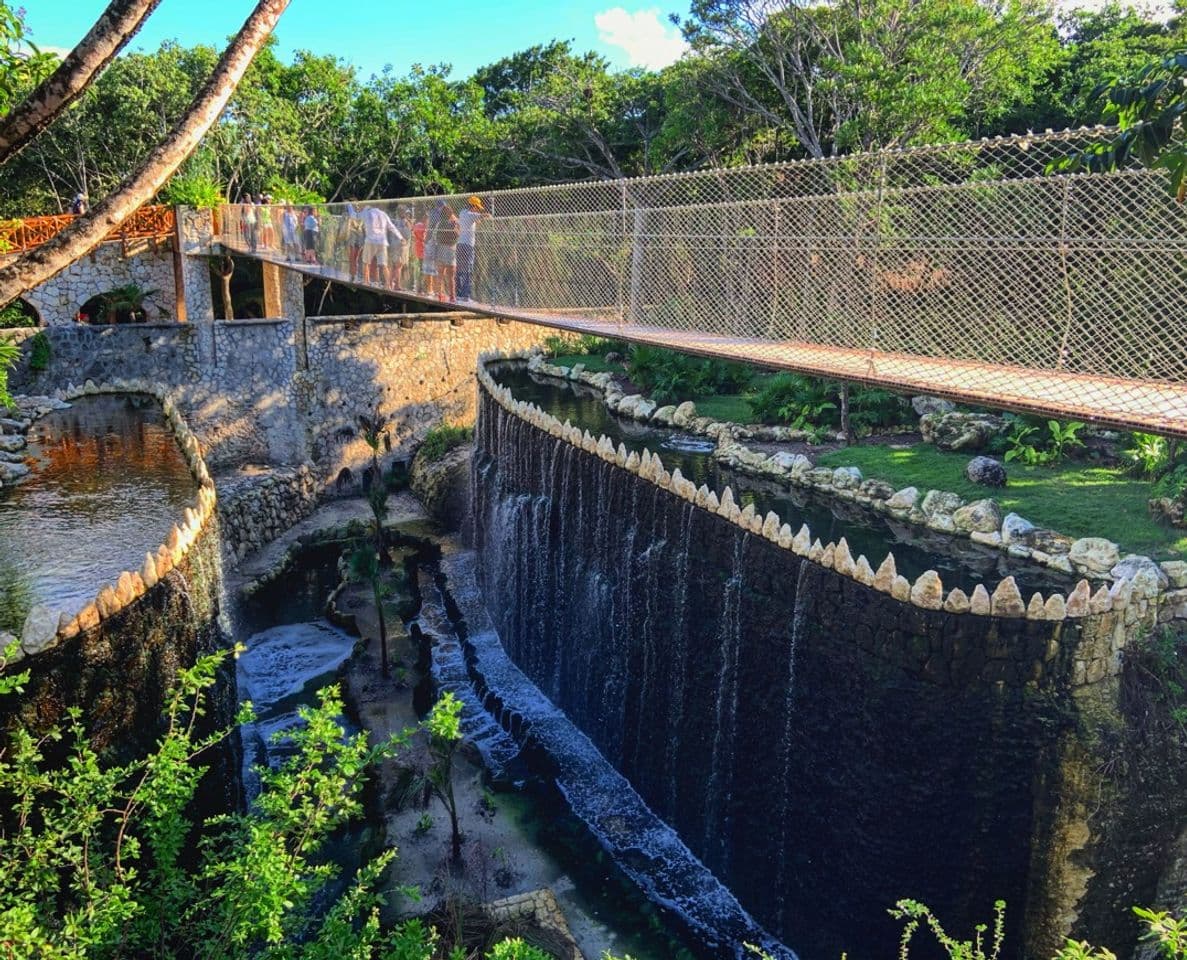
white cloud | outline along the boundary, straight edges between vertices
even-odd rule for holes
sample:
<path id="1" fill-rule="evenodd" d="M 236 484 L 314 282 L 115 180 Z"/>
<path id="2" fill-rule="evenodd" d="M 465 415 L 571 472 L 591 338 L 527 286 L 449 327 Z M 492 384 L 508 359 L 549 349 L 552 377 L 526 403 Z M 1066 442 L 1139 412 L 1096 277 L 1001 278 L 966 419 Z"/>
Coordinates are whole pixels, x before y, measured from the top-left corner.
<path id="1" fill-rule="evenodd" d="M 594 20 L 602 42 L 622 49 L 627 54 L 629 66 L 639 66 L 651 69 L 659 69 L 676 61 L 688 49 L 677 28 L 667 22 L 659 10 L 652 8 L 628 12 L 624 7 L 614 7 L 595 14 Z"/>

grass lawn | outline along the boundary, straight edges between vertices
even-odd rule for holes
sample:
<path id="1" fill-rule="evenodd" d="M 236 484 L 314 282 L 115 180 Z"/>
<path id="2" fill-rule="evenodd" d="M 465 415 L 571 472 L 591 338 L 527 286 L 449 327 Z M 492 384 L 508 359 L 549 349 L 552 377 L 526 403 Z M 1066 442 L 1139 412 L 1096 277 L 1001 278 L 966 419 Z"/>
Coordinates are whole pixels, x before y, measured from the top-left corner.
<path id="1" fill-rule="evenodd" d="M 593 373 L 607 372 L 620 373 L 625 373 L 625 369 L 621 363 L 606 363 L 602 355 L 575 355 L 561 355 L 550 358 L 549 362 L 555 365 L 568 368 L 580 363 L 584 365 L 586 370 Z"/>
<path id="2" fill-rule="evenodd" d="M 1187 556 L 1187 533 L 1158 524 L 1149 517 L 1147 506 L 1153 484 L 1131 478 L 1118 469 L 1093 466 L 1072 461 L 1052 467 L 1031 467 L 1008 463 L 1009 485 L 1001 490 L 974 485 L 963 476 L 970 454 L 941 451 L 930 445 L 920 444 L 910 447 L 862 446 L 830 452 L 818 458 L 823 466 L 857 465 L 866 477 L 885 480 L 898 488 L 915 485 L 922 493 L 934 488 L 955 492 L 967 500 L 993 497 L 1007 511 L 1014 511 L 1036 524 L 1074 537 L 1101 536 L 1117 542 L 1125 552 L 1144 554 L 1160 559 Z"/>
<path id="3" fill-rule="evenodd" d="M 725 394 L 690 398 L 695 404 L 698 416 L 704 416 L 720 421 L 728 421 L 741 424 L 753 424 L 758 422 L 754 416 L 745 394 Z"/>

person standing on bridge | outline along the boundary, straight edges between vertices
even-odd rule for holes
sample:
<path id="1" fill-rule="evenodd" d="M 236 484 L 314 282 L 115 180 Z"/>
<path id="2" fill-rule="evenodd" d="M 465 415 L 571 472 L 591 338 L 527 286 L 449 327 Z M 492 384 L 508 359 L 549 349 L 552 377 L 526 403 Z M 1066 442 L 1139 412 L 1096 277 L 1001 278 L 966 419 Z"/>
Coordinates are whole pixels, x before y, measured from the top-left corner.
<path id="1" fill-rule="evenodd" d="M 303 229 L 304 249 L 304 259 L 306 263 L 318 265 L 318 251 L 320 236 L 320 224 L 313 206 L 307 205 L 304 209 Z"/>
<path id="2" fill-rule="evenodd" d="M 300 245 L 298 239 L 298 218 L 292 203 L 286 203 L 282 217 L 281 226 L 281 234 L 285 257 L 288 262 L 292 262 L 300 251 Z"/>
<path id="3" fill-rule="evenodd" d="M 444 205 L 435 233 L 436 245 L 436 266 L 438 278 L 437 285 L 439 300 L 456 301 L 455 277 L 457 260 L 457 246 L 460 234 L 458 217 L 450 206 Z"/>
<path id="4" fill-rule="evenodd" d="M 362 252 L 364 276 L 365 283 L 387 286 L 388 278 L 388 233 L 402 239 L 402 235 L 387 213 L 378 207 L 368 206 L 363 212 L 364 243 Z M 374 266 L 377 277 L 372 271 Z"/>
<path id="5" fill-rule="evenodd" d="M 472 281 L 475 257 L 476 229 L 479 221 L 490 216 L 479 197 L 471 196 L 468 201 L 467 208 L 458 215 L 459 227 L 459 239 L 457 247 L 457 297 L 461 300 L 472 300 Z"/>

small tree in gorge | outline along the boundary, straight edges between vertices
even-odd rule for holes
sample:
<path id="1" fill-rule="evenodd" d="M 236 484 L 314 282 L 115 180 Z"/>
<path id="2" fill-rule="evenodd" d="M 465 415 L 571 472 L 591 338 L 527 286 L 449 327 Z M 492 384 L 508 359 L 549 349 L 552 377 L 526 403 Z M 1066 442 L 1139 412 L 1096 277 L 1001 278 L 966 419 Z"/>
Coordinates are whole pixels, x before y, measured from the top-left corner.
<path id="1" fill-rule="evenodd" d="M 376 407 L 374 414 L 358 416 L 358 420 L 361 436 L 371 449 L 371 463 L 364 475 L 364 489 L 372 514 L 372 527 L 370 540 L 359 545 L 350 558 L 351 575 L 357 581 L 371 585 L 377 620 L 381 661 L 381 674 L 386 680 L 390 673 L 388 658 L 386 620 L 383 605 L 382 559 L 386 545 L 384 527 L 387 511 L 388 486 L 379 457 L 381 448 L 391 451 L 390 435 Z"/>
<path id="2" fill-rule="evenodd" d="M 461 836 L 456 801 L 452 781 L 452 760 L 462 740 L 460 725 L 462 703 L 452 693 L 447 692 L 437 701 L 425 722 L 425 726 L 429 734 L 432 763 L 428 772 L 428 781 L 433 791 L 448 811 L 451 823 L 451 842 L 452 858 L 455 863 L 461 860 Z"/>

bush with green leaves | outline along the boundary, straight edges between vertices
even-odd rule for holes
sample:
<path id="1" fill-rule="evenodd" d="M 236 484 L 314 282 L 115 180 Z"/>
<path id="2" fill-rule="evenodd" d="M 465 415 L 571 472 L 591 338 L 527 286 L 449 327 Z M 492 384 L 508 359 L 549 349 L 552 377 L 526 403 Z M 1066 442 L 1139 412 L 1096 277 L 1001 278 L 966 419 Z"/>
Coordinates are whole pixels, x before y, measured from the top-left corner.
<path id="1" fill-rule="evenodd" d="M 749 386 L 754 376 L 753 368 L 745 364 L 712 359 L 703 359 L 671 350 L 644 345 L 635 345 L 630 348 L 627 365 L 630 378 L 655 401 L 664 404 L 679 402 L 701 396 L 737 393 Z"/>
<path id="2" fill-rule="evenodd" d="M 0 328 L 13 328 L 34 327 L 38 326 L 38 318 L 36 313 L 25 301 L 18 299 L 0 308 Z"/>
<path id="3" fill-rule="evenodd" d="M 1004 438 L 1005 448 L 1004 458 L 1007 462 L 1016 460 L 1029 466 L 1058 464 L 1067 458 L 1073 449 L 1082 449 L 1085 445 L 1078 433 L 1085 427 L 1084 423 L 1077 421 L 1064 422 L 1056 420 L 1046 420 L 1045 427 L 1027 418 L 1013 417 L 1010 433 Z"/>
<path id="4" fill-rule="evenodd" d="M 30 339 L 28 366 L 31 371 L 40 372 L 47 369 L 52 356 L 52 349 L 50 341 L 43 331 L 39 331 Z"/>
<path id="5" fill-rule="evenodd" d="M 435 462 L 445 456 L 450 451 L 471 441 L 473 437 L 473 427 L 443 425 L 432 429 L 425 435 L 417 454 L 421 461 L 427 463 Z"/>
<path id="6" fill-rule="evenodd" d="M 167 184 L 158 197 L 159 202 L 171 205 L 182 205 L 198 209 L 210 209 L 226 202 L 225 194 L 221 185 L 210 176 L 201 173 L 177 174 Z"/>
<path id="7" fill-rule="evenodd" d="M 748 400 L 755 417 L 766 424 L 784 424 L 819 435 L 841 426 L 842 385 L 838 382 L 784 372 L 769 378 Z M 903 397 L 885 390 L 856 385 L 849 388 L 849 409 L 851 426 L 857 434 L 866 434 L 877 428 L 904 426 L 912 421 L 911 408 Z"/>
<path id="8" fill-rule="evenodd" d="M 8 407 L 12 405 L 12 399 L 8 391 L 8 374 L 10 369 L 16 362 L 19 356 L 19 348 L 14 344 L 8 342 L 0 341 L 0 407 Z"/>

